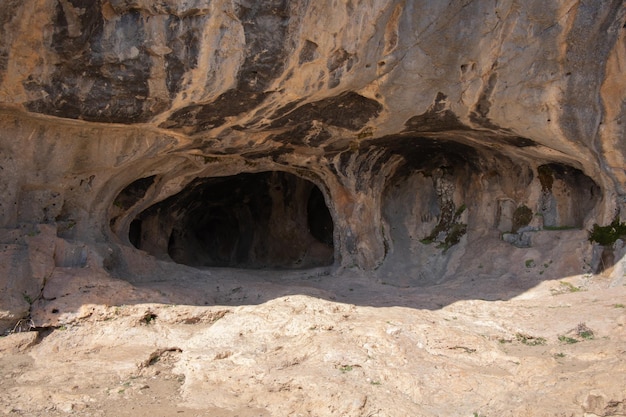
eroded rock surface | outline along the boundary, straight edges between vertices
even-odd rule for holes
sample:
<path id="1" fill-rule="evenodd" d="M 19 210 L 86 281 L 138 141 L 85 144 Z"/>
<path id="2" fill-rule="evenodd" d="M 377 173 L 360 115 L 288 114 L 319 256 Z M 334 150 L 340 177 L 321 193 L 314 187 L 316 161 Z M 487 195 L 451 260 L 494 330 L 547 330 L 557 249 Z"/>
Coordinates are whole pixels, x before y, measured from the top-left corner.
<path id="1" fill-rule="evenodd" d="M 502 220 L 501 202 L 511 200 L 510 208 L 525 206 L 544 217 L 545 226 L 583 228 L 593 222 L 606 223 L 619 213 L 624 200 L 623 148 L 623 86 L 624 8 L 621 1 L 588 3 L 566 2 L 550 4 L 463 2 L 435 5 L 420 2 L 322 3 L 273 1 L 256 4 L 230 1 L 164 2 L 97 2 L 59 1 L 8 2 L 2 10 L 2 64 L 0 68 L 0 97 L 3 103 L 3 172 L 3 225 L 9 229 L 21 222 L 72 222 L 82 239 L 86 229 L 99 231 L 90 236 L 127 244 L 130 225 L 144 211 L 188 187 L 196 179 L 272 171 L 287 172 L 313 182 L 322 192 L 335 224 L 334 249 L 336 263 L 372 269 L 380 266 L 393 242 L 381 211 L 390 188 L 421 174 L 429 178 L 415 194 L 428 196 L 441 180 L 450 183 L 450 189 L 414 220 L 419 229 L 427 218 L 438 219 L 440 229 L 446 229 L 456 207 L 467 207 L 468 237 L 491 232 Z M 152 178 L 141 196 L 121 213 L 114 206 L 118 194 L 142 178 Z M 540 166 L 559 183 L 554 189 L 543 184 Z M 173 234 L 173 224 L 161 233 Z"/>
<path id="2" fill-rule="evenodd" d="M 64 1 L 9 2 L 3 7 L 0 82 L 2 141 L 2 226 L 10 231 L 24 224 L 52 224 L 60 237 L 98 248 L 113 270 L 124 264 L 117 247 L 134 245 L 158 258 L 195 265 L 260 267 L 354 266 L 393 275 L 400 268 L 414 285 L 424 285 L 471 270 L 484 262 L 463 254 L 476 243 L 504 248 L 500 238 L 516 247 L 532 247 L 536 232 L 547 229 L 587 230 L 593 223 L 608 224 L 624 209 L 623 63 L 625 10 L 622 1 L 554 4 L 465 2 L 433 5 L 423 2 L 322 3 L 277 1 L 257 3 L 224 1 L 160 2 L 103 1 L 96 2 Z M 597 271 L 590 244 L 576 265 L 567 265 L 561 273 L 581 273 L 586 265 Z M 302 185 L 277 184 L 277 176 Z M 526 210 L 530 218 L 521 220 L 516 210 Z M 223 192 L 207 185 L 224 182 Z"/>

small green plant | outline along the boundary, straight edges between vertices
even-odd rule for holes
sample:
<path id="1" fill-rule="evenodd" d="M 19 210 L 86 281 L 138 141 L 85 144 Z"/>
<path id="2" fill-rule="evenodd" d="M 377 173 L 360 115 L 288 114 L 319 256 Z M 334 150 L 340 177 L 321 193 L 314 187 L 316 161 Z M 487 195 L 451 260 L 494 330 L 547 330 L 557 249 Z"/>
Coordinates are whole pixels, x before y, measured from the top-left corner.
<path id="1" fill-rule="evenodd" d="M 152 313 L 149 312 L 148 314 L 147 312 L 141 320 L 141 322 L 147 325 L 151 324 L 156 320 L 157 316 L 156 314 Z"/>
<path id="2" fill-rule="evenodd" d="M 553 356 L 556 358 L 563 358 L 567 355 L 565 353 L 561 352 L 559 353 L 557 353 Z"/>
<path id="3" fill-rule="evenodd" d="M 452 245 L 453 246 L 460 242 L 461 237 L 467 233 L 467 224 L 461 223 L 454 223 L 452 226 L 450 231 L 446 237 L 444 243 L 439 246 L 445 250 L 449 249 Z"/>
<path id="4" fill-rule="evenodd" d="M 589 233 L 589 241 L 597 243 L 604 246 L 610 246 L 614 244 L 616 240 L 621 238 L 626 237 L 626 223 L 620 222 L 618 218 L 615 218 L 609 226 L 599 226 L 598 224 L 594 224 L 592 229 Z"/>
<path id="5" fill-rule="evenodd" d="M 581 291 L 581 288 L 573 285 L 574 284 L 568 283 L 570 282 L 561 281 L 560 284 L 561 286 L 566 288 L 568 291 L 569 292 L 577 292 Z"/>
<path id="6" fill-rule="evenodd" d="M 559 283 L 559 287 L 557 288 L 553 288 L 551 291 L 553 295 L 556 295 L 568 293 L 573 293 L 583 291 L 583 289 L 568 282 L 564 281 L 560 281 Z"/>
<path id="7" fill-rule="evenodd" d="M 559 341 L 566 344 L 574 344 L 579 342 L 577 339 L 570 337 L 562 335 L 558 337 L 558 339 Z"/>
<path id="8" fill-rule="evenodd" d="M 594 338 L 594 336 L 593 332 L 582 332 L 578 335 L 584 339 L 586 340 L 590 340 Z"/>
<path id="9" fill-rule="evenodd" d="M 626 306 L 624 304 L 618 303 L 616 304 L 614 304 L 613 307 L 616 308 L 626 308 Z"/>
<path id="10" fill-rule="evenodd" d="M 534 268 L 536 265 L 534 259 L 527 259 L 525 262 L 525 267 L 528 268 Z"/>
<path id="11" fill-rule="evenodd" d="M 542 337 L 536 337 L 520 333 L 516 333 L 516 338 L 519 342 L 528 346 L 534 346 L 545 345 L 546 343 L 546 339 Z"/>
<path id="12" fill-rule="evenodd" d="M 32 304 L 34 301 L 25 291 L 23 294 L 23 298 L 28 304 Z"/>
<path id="13" fill-rule="evenodd" d="M 374 380 L 369 383 L 372 385 L 379 386 L 383 384 L 381 382 L 377 380 Z"/>
<path id="14" fill-rule="evenodd" d="M 450 215 L 441 215 L 439 222 L 434 228 L 429 235 L 420 240 L 421 243 L 426 245 L 438 241 L 437 248 L 441 249 L 445 252 L 450 248 L 460 242 L 460 240 L 467 232 L 467 224 L 459 222 L 461 214 L 468 208 L 464 203 L 452 213 L 455 204 L 450 203 L 444 211 L 449 210 Z M 445 236 L 443 241 L 439 240 L 442 232 Z"/>
<path id="15" fill-rule="evenodd" d="M 584 323 L 579 323 L 576 329 L 576 334 L 583 339 L 588 340 L 590 340 L 594 338 L 594 332 Z"/>
<path id="16" fill-rule="evenodd" d="M 349 372 L 353 370 L 353 366 L 351 365 L 341 365 L 343 366 L 339 367 L 339 370 L 343 373 Z"/>
<path id="17" fill-rule="evenodd" d="M 576 328 L 568 332 L 575 335 L 577 337 L 572 337 L 563 335 L 558 337 L 559 341 L 566 344 L 572 344 L 577 343 L 582 341 L 579 339 L 586 340 L 592 340 L 595 336 L 593 330 L 588 327 L 585 323 L 579 323 Z"/>

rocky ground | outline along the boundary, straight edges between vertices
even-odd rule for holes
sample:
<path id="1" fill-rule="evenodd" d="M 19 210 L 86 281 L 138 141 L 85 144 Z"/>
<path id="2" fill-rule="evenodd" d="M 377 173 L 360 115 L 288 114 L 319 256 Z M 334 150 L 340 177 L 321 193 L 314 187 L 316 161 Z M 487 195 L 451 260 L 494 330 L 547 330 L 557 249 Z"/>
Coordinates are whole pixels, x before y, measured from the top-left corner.
<path id="1" fill-rule="evenodd" d="M 392 416 L 626 416 L 626 286 L 623 278 L 582 275 L 544 281 L 513 296 L 496 297 L 505 288 L 495 280 L 478 282 L 470 279 L 422 288 L 399 288 L 355 271 L 250 272 L 233 270 L 211 270 L 180 277 L 133 284 L 108 278 L 97 281 L 76 274 L 46 285 L 48 301 L 33 302 L 32 318 L 39 331 L 15 332 L 0 339 L 0 413 L 11 416 Z"/>

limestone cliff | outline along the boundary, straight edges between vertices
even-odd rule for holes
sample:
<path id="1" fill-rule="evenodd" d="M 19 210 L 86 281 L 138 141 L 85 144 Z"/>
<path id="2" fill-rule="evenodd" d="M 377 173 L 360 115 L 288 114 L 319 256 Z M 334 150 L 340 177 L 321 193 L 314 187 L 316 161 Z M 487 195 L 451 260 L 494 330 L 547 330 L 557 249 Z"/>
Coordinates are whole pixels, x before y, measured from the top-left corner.
<path id="1" fill-rule="evenodd" d="M 605 225 L 626 215 L 626 35 L 626 8 L 622 0 L 494 1 L 369 0 L 365 1 L 133 0 L 6 0 L 0 9 L 0 216 L 2 251 L 2 320 L 10 324 L 24 314 L 54 268 L 100 267 L 126 278 L 158 269 L 156 261 L 141 269 L 132 266 L 142 249 L 154 258 L 188 265 L 258 268 L 358 267 L 401 285 L 429 285 L 457 275 L 491 276 L 521 273 L 527 258 L 550 260 L 554 274 L 568 275 L 620 266 L 621 248 L 594 250 L 587 233 L 594 223 Z"/>

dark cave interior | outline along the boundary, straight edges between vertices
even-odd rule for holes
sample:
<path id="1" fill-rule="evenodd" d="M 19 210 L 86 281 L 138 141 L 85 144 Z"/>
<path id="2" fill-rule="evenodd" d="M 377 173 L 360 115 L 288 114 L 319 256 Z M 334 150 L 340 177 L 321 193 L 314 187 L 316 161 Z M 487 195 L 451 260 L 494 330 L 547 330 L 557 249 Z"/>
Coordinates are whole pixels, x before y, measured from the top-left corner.
<path id="1" fill-rule="evenodd" d="M 322 192 L 312 183 L 289 173 L 273 171 L 274 172 L 246 173 L 224 177 L 196 178 L 181 191 L 143 211 L 129 225 L 129 240 L 135 247 L 152 253 L 165 252 L 177 263 L 200 267 L 287 268 L 302 268 L 329 265 L 333 263 L 333 221 Z M 154 250 L 154 242 L 166 242 L 168 247 Z"/>

